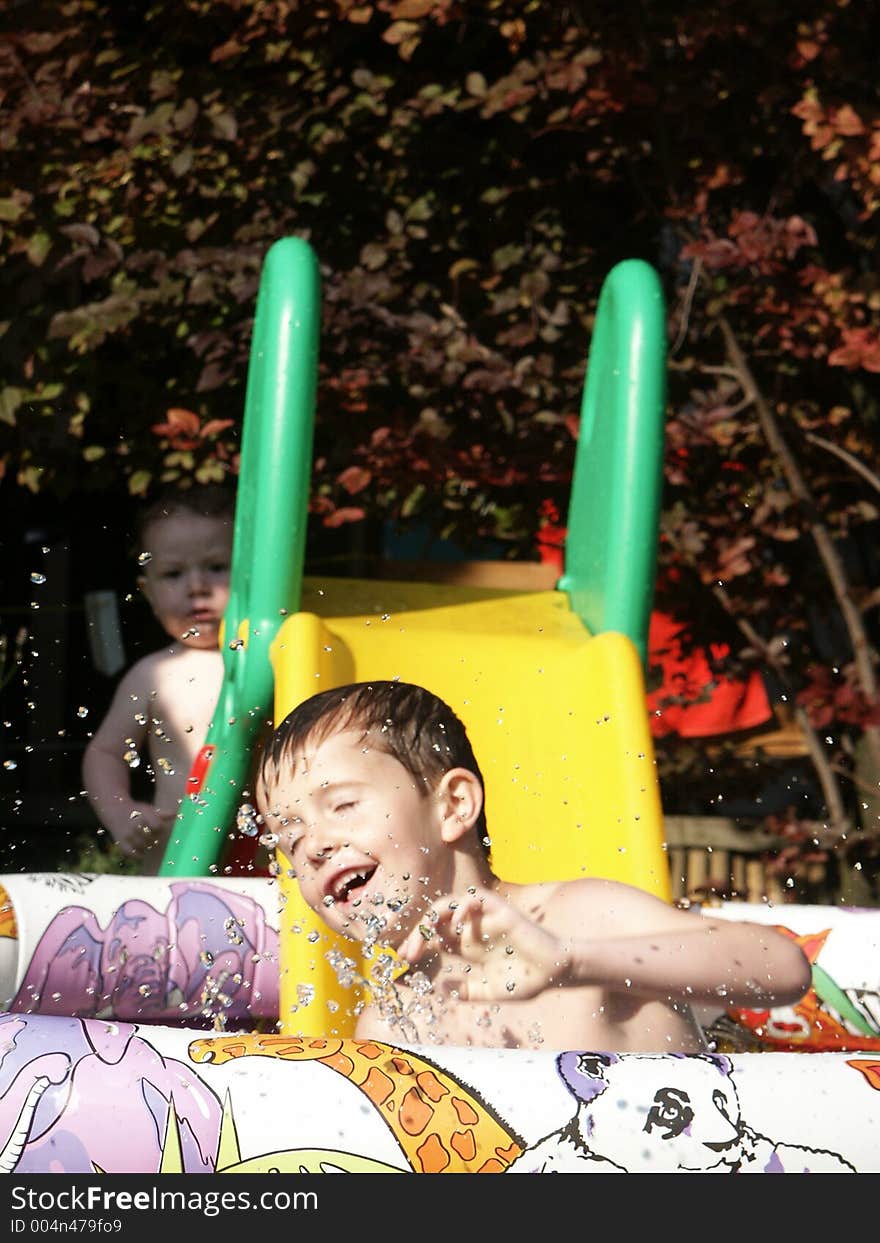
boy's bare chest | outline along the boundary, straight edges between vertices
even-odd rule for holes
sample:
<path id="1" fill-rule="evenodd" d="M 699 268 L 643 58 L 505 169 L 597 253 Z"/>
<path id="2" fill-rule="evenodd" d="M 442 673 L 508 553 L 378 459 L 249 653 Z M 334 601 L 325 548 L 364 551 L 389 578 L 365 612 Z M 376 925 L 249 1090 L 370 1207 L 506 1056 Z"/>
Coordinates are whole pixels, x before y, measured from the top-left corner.
<path id="1" fill-rule="evenodd" d="M 699 1052 L 703 1043 L 689 1014 L 678 1014 L 660 1002 L 620 998 L 597 986 L 559 988 L 522 1001 L 473 1002 L 425 995 L 413 1001 L 408 988 L 398 987 L 396 1011 L 385 1035 L 377 1038 L 416 1044 L 485 1048 L 509 1048 L 559 1050 Z"/>
<path id="2" fill-rule="evenodd" d="M 214 654 L 201 652 L 168 659 L 155 668 L 155 685 L 150 698 L 149 731 L 152 749 L 163 746 L 171 746 L 183 753 L 195 753 L 202 744 L 213 717 L 222 679 L 222 657 L 217 652 L 217 659 L 211 659 Z"/>
<path id="3" fill-rule="evenodd" d="M 565 1032 L 567 1041 L 605 1034 L 610 1026 L 604 1014 L 604 991 L 598 988 L 569 989 L 552 994 L 520 1001 L 471 1002 L 433 992 L 416 994 L 402 982 L 396 989 L 393 999 L 383 998 L 376 1009 L 389 1028 L 386 1038 L 427 1045 L 440 1044 L 468 1047 L 541 1049 L 572 1046 L 558 1043 Z"/>

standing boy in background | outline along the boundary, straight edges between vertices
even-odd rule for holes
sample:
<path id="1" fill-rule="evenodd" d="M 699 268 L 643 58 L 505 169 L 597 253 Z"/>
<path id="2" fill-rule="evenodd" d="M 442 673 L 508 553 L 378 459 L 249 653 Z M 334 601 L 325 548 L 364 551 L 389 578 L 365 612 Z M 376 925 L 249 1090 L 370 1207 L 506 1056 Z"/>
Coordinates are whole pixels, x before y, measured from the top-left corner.
<path id="1" fill-rule="evenodd" d="M 140 515 L 137 533 L 138 583 L 156 618 L 172 642 L 138 661 L 122 678 L 103 721 L 86 748 L 83 764 L 84 789 L 96 814 L 125 856 L 143 861 L 143 875 L 156 875 L 194 762 L 206 738 L 219 695 L 224 672 L 218 634 L 228 600 L 235 505 L 233 490 L 221 484 L 166 491 Z M 139 801 L 132 796 L 131 773 L 145 740 L 154 779 L 153 802 Z"/>

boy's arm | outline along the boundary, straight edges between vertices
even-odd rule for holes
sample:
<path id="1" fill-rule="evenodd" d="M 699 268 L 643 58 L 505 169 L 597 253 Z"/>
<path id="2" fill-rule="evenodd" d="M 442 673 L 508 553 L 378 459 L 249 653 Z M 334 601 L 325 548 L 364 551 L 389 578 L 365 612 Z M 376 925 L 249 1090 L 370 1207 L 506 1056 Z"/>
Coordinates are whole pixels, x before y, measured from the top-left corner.
<path id="1" fill-rule="evenodd" d="M 639 993 L 692 1002 L 721 1002 L 724 1006 L 765 1007 L 795 1003 L 803 997 L 811 985 L 811 966 L 799 945 L 770 926 L 726 920 L 679 909 L 637 889 L 610 882 L 598 882 L 608 887 L 610 935 L 596 939 L 573 936 L 568 944 L 566 984 L 592 981 L 605 986 L 628 987 Z M 573 894 L 563 893 L 560 917 L 564 918 Z"/>
<path id="2" fill-rule="evenodd" d="M 552 928 L 528 917 L 497 893 L 481 890 L 437 905 L 438 919 L 428 938 L 417 928 L 400 947 L 401 957 L 412 963 L 430 957 L 435 950 L 452 956 L 440 976 L 445 987 L 455 987 L 460 995 L 474 1001 L 533 997 L 549 987 L 595 985 L 615 991 L 689 1002 L 711 1001 L 756 1008 L 798 1001 L 810 987 L 811 973 L 808 961 L 796 943 L 767 926 L 718 920 L 680 910 L 632 886 L 593 880 L 559 885 L 552 898 Z M 459 971 L 449 965 L 457 958 L 462 965 Z"/>
<path id="3" fill-rule="evenodd" d="M 136 720 L 139 713 L 148 718 L 149 704 L 148 665 L 141 661 L 128 671 L 119 684 L 107 713 L 86 748 L 83 759 L 82 773 L 85 790 L 90 803 L 103 826 L 107 828 L 125 855 L 139 857 L 149 843 L 151 833 L 164 827 L 169 819 L 149 803 L 133 799 L 130 786 L 130 767 L 124 756 L 128 751 L 141 749 L 147 733 L 146 723 Z"/>

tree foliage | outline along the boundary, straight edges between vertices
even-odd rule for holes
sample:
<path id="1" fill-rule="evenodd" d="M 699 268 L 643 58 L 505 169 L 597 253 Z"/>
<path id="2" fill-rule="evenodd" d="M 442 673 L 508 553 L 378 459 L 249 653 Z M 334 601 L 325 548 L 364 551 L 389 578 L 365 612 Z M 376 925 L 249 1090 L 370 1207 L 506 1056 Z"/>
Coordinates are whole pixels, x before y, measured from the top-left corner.
<path id="1" fill-rule="evenodd" d="M 235 468 L 254 300 L 265 250 L 280 235 L 307 236 L 321 259 L 324 303 L 312 510 L 330 527 L 370 516 L 422 520 L 465 544 L 479 535 L 503 540 L 513 557 L 530 557 L 547 512 L 565 513 L 592 317 L 601 281 L 619 258 L 642 256 L 660 271 L 671 317 L 666 485 L 658 592 L 692 622 L 694 639 L 736 638 L 727 668 L 757 665 L 770 673 L 813 730 L 835 842 L 859 810 L 852 782 L 837 805 L 832 787 L 841 773 L 852 775 L 857 740 L 876 726 L 876 623 L 880 302 L 875 273 L 880 174 L 880 107 L 868 8 L 840 0 L 710 0 L 706 5 L 434 0 L 187 0 L 31 2 L 8 11 L 0 55 L 2 173 L 0 215 L 5 321 L 1 326 L 0 448 L 9 486 L 71 498 L 81 491 L 124 487 L 138 495 L 157 479 L 209 479 Z M 844 577 L 835 595 L 815 540 L 822 531 Z"/>

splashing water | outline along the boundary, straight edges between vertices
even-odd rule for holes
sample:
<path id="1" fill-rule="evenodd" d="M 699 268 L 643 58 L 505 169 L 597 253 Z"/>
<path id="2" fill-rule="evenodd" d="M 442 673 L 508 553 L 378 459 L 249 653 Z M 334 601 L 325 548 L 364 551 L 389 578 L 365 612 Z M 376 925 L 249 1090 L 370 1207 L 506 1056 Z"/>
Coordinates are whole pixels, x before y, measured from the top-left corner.
<path id="1" fill-rule="evenodd" d="M 238 809 L 236 816 L 236 826 L 238 831 L 245 836 L 254 837 L 259 833 L 262 818 L 250 803 L 243 803 Z"/>

